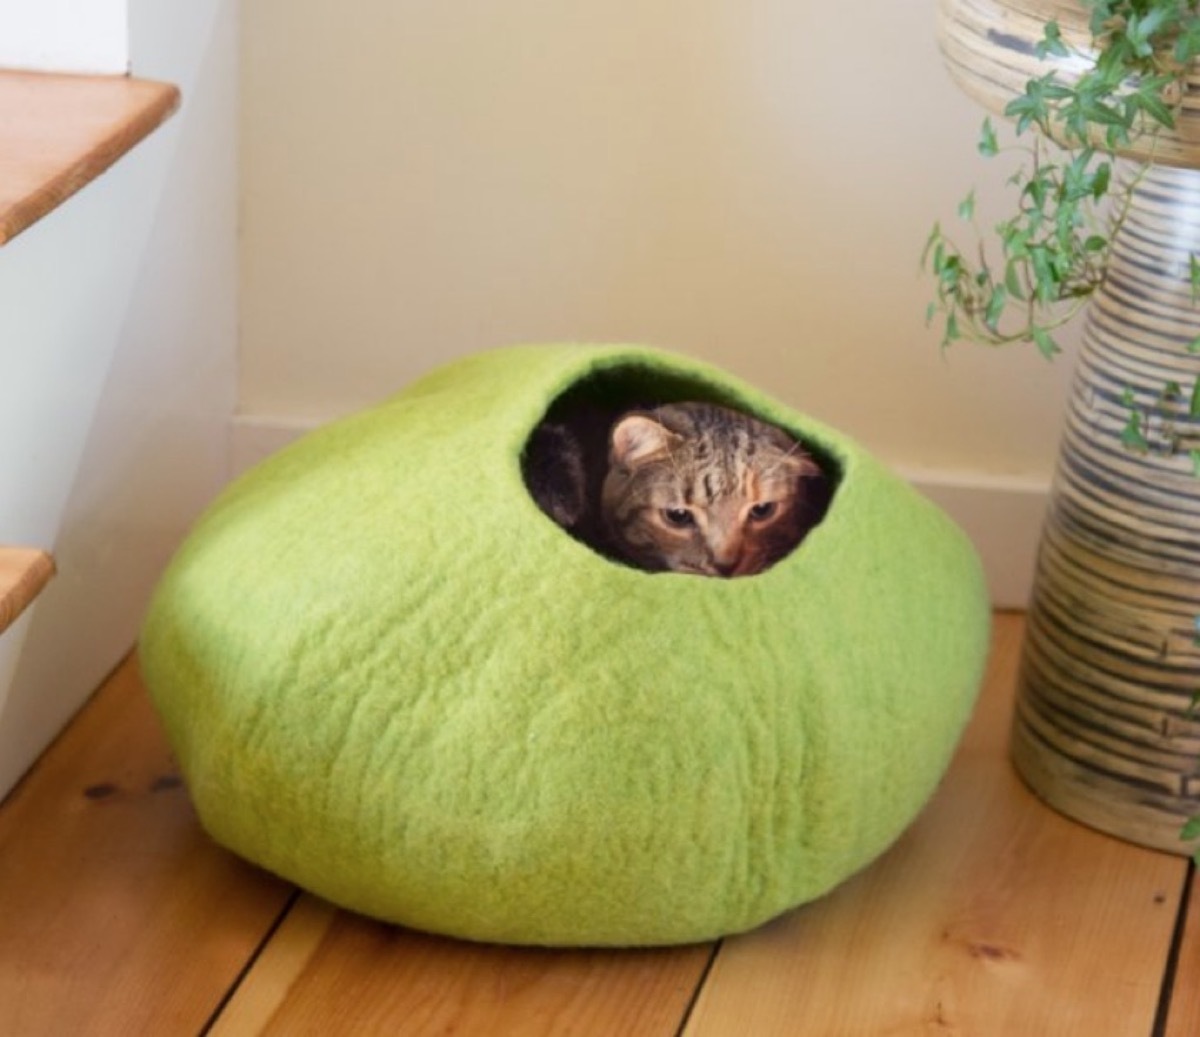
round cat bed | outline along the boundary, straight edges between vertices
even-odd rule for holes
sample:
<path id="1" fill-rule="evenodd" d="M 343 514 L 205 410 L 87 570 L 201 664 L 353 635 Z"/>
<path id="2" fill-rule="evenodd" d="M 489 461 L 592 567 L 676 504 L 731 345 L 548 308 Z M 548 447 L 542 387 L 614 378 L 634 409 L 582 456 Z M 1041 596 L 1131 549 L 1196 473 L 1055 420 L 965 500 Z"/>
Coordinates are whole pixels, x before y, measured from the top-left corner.
<path id="1" fill-rule="evenodd" d="M 405 926 L 478 940 L 545 945 L 640 945 L 691 942 L 747 929 L 825 892 L 888 848 L 924 805 L 944 771 L 978 691 L 990 612 L 978 560 L 966 538 L 945 516 L 848 439 L 708 366 L 637 347 L 548 346 L 491 351 L 444 367 L 379 407 L 316 431 L 241 478 L 210 508 L 172 562 L 154 597 L 141 640 L 142 668 L 205 829 L 233 851 L 339 905 Z M 836 480 L 826 518 L 786 559 L 762 574 L 731 580 L 637 571 L 602 557 L 564 532 L 536 507 L 521 478 L 521 449 L 553 400 L 582 388 L 613 398 L 700 399 L 741 407 L 800 436 Z"/>

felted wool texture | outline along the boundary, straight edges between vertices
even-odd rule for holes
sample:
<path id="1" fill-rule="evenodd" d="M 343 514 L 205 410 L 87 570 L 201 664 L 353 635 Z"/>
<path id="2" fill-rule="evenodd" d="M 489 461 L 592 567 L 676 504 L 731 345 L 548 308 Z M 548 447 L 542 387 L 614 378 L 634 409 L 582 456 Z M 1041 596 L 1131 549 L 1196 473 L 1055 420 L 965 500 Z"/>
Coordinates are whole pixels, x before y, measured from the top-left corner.
<path id="1" fill-rule="evenodd" d="M 382 405 L 314 432 L 242 477 L 203 516 L 162 577 L 143 629 L 141 665 L 203 825 L 220 844 L 334 903 L 377 918 L 472 940 L 549 945 L 641 945 L 692 942 L 748 929 L 825 892 L 882 853 L 915 817 L 943 774 L 979 689 L 990 613 L 980 566 L 968 539 L 943 514 L 846 437 L 707 365 L 643 347 L 522 346 L 483 353 L 444 367 Z M 839 477 L 827 517 L 792 554 L 764 574 L 728 580 L 635 570 L 605 559 L 558 528 L 532 501 L 519 473 L 522 447 L 551 402 L 568 388 L 605 381 L 668 399 L 707 399 L 743 408 L 800 436 Z"/>

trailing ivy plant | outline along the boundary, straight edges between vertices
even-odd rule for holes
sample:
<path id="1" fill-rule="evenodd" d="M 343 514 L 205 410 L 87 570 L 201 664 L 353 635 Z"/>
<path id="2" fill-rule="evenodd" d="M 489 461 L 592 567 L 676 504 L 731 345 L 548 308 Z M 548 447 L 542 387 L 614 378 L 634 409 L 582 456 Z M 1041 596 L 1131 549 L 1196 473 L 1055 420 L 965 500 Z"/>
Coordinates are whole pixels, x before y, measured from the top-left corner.
<path id="1" fill-rule="evenodd" d="M 1089 15 L 1090 51 L 1071 52 L 1056 21 L 1048 22 L 1037 48 L 1038 56 L 1075 57 L 1083 72 L 1068 80 L 1053 71 L 1031 80 L 1003 112 L 1013 122 L 1012 143 L 1004 145 L 990 118 L 983 123 L 977 149 L 987 158 L 1015 156 L 1017 168 L 1008 181 L 1015 199 L 1012 213 L 995 224 L 990 248 L 978 223 L 973 192 L 958 206 L 958 216 L 970 231 L 970 248 L 962 248 L 939 224 L 932 229 L 921 264 L 932 273 L 936 288 L 926 317 L 941 320 L 943 348 L 963 339 L 994 346 L 1028 341 L 1049 359 L 1061 351 L 1055 334 L 1076 315 L 1105 281 L 1114 237 L 1127 218 L 1132 194 L 1147 166 L 1116 169 L 1117 152 L 1135 141 L 1148 143 L 1151 162 L 1156 136 L 1174 127 L 1189 71 L 1200 52 L 1200 0 L 1081 0 Z M 1200 376 L 1189 386 L 1168 382 L 1150 407 L 1140 404 L 1131 388 L 1124 397 L 1128 417 L 1120 438 L 1127 449 L 1148 453 L 1152 438 L 1168 454 L 1186 448 L 1176 428 L 1176 418 L 1200 419 Z M 1194 303 L 1200 303 L 1200 258 L 1193 254 L 1188 269 Z M 1183 826 L 1181 839 L 1200 839 L 1200 816 Z M 1188 449 L 1196 476 L 1200 476 L 1200 451 Z M 1189 713 L 1200 711 L 1200 691 L 1195 693 Z M 1200 355 L 1200 335 L 1186 349 Z M 1200 649 L 1200 617 L 1196 618 L 1195 644 Z"/>
<path id="2" fill-rule="evenodd" d="M 1048 359 L 1060 351 L 1055 335 L 1086 303 L 1105 280 L 1113 237 L 1125 219 L 1140 172 L 1118 177 L 1114 166 L 1117 150 L 1134 142 L 1173 128 L 1190 66 L 1200 52 L 1200 0 L 1082 0 L 1090 15 L 1091 52 L 1075 54 L 1086 68 L 1072 81 L 1052 71 L 1032 80 L 1004 111 L 1014 124 L 1014 143 L 1004 147 L 990 118 L 984 121 L 977 149 L 986 157 L 1015 156 L 1019 166 L 1008 181 L 1015 198 L 1014 212 L 996 224 L 991 250 L 976 220 L 974 192 L 961 202 L 957 215 L 971 229 L 972 247 L 962 248 L 939 224 L 934 227 L 924 251 L 923 264 L 934 275 L 936 295 L 927 312 L 931 322 L 940 316 L 944 347 L 963 339 L 990 345 L 1030 342 Z M 1072 55 L 1055 20 L 1048 22 L 1037 48 L 1040 57 Z M 1200 262 L 1193 256 L 1189 270 L 1194 293 L 1200 292 Z M 1127 437 L 1136 447 L 1140 424 L 1131 422 Z M 1200 337 L 1190 349 L 1200 353 Z M 1192 403 L 1200 413 L 1200 395 Z"/>

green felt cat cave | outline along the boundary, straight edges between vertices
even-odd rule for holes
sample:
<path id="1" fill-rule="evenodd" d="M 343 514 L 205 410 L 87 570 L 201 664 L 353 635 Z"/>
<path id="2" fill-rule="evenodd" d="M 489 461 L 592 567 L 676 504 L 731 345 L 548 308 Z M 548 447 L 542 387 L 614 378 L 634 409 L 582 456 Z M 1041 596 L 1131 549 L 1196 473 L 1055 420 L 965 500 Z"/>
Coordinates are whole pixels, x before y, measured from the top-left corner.
<path id="1" fill-rule="evenodd" d="M 789 409 L 716 369 L 672 354 L 636 347 L 536 346 L 489 351 L 443 367 L 379 407 L 319 429 L 242 477 L 211 506 L 162 577 L 143 631 L 141 663 L 203 825 L 222 845 L 332 902 L 391 922 L 475 940 L 552 945 L 640 945 L 691 942 L 747 929 L 827 891 L 883 852 L 921 810 L 943 773 L 976 696 L 987 644 L 988 604 L 976 553 L 946 517 L 846 437 Z M 826 519 L 792 553 L 764 573 L 734 580 L 640 571 L 599 556 L 542 514 L 521 480 L 521 454 L 532 431 L 555 398 L 589 381 L 669 399 L 702 399 L 742 408 L 799 436 L 837 475 Z"/>

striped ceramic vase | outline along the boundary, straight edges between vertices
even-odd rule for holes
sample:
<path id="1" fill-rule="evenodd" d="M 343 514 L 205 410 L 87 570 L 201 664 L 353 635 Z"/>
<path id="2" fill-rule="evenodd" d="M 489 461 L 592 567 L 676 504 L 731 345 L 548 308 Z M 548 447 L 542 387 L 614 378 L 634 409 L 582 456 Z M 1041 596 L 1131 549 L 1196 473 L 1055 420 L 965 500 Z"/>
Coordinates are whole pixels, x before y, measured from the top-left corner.
<path id="1" fill-rule="evenodd" d="M 1189 715 L 1193 694 L 1200 689 L 1196 618 L 1200 615 L 1200 484 L 1188 451 L 1200 448 L 1200 431 L 1188 417 L 1189 399 L 1200 370 L 1200 359 L 1186 348 L 1200 333 L 1200 313 L 1191 297 L 1189 257 L 1200 252 L 1200 172 L 1163 166 L 1150 168 L 1141 182 L 1127 223 L 1117 238 L 1106 286 L 1090 307 L 1069 404 L 1052 497 L 1041 541 L 1014 722 L 1012 752 L 1019 772 L 1042 797 L 1068 815 L 1133 841 L 1184 853 L 1179 831 L 1187 818 L 1200 812 L 1200 724 Z M 1132 414 L 1150 449 L 1135 449 L 1122 440 Z"/>
<path id="2" fill-rule="evenodd" d="M 1156 162 L 1139 182 L 1126 224 L 1118 235 L 1106 285 L 1090 305 L 1036 572 L 1014 721 L 1012 752 L 1017 769 L 1039 796 L 1073 818 L 1136 842 L 1175 852 L 1189 852 L 1179 833 L 1186 819 L 1200 812 L 1200 722 L 1190 714 L 1194 694 L 1200 690 L 1200 627 L 1200 484 L 1189 451 L 1200 448 L 1200 424 L 1189 418 L 1189 401 L 1200 370 L 1200 358 L 1187 348 L 1200 332 L 1200 307 L 1192 296 L 1189 258 L 1200 253 L 1200 92 L 1200 80 L 1194 74 L 1176 130 L 1155 144 Z M 1048 19 L 1055 18 L 1071 47 L 1088 48 L 1087 12 L 1079 0 L 940 0 L 939 42 L 950 71 L 968 94 L 996 113 L 1050 66 L 1034 52 Z M 1130 449 L 1125 431 L 1132 413 L 1150 448 Z M 1068 60 L 1057 71 L 1068 80 L 1075 67 Z"/>

